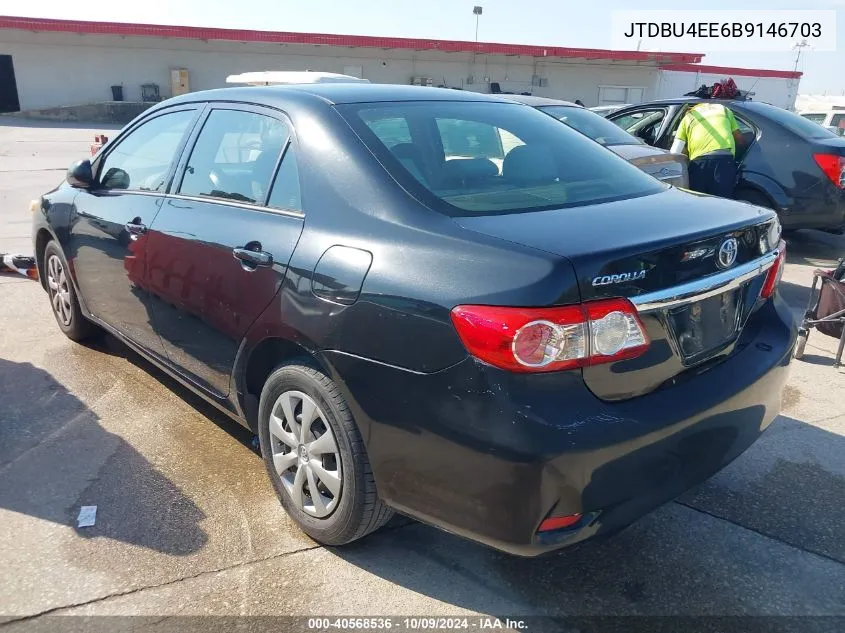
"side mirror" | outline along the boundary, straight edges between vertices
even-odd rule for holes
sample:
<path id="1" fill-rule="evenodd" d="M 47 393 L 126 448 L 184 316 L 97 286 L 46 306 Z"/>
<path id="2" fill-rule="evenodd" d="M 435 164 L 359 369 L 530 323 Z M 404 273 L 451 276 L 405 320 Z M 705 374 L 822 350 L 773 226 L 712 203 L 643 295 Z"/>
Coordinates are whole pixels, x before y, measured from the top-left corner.
<path id="1" fill-rule="evenodd" d="M 89 159 L 83 159 L 72 164 L 67 173 L 66 180 L 71 187 L 83 189 L 90 188 L 93 184 L 94 180 L 91 163 Z"/>

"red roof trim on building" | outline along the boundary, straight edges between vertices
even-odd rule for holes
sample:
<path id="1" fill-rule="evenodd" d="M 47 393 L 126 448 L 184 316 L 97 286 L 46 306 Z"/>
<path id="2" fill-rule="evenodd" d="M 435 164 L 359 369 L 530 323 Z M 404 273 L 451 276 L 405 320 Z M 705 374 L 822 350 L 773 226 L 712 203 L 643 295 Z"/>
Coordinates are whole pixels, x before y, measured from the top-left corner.
<path id="1" fill-rule="evenodd" d="M 316 45 L 453 52 L 472 52 L 482 54 L 558 58 L 576 58 L 621 61 L 636 61 L 664 63 L 693 63 L 701 61 L 703 55 L 694 53 L 665 53 L 558 47 L 479 42 L 406 38 L 263 31 L 197 27 L 66 20 L 0 16 L 0 29 L 11 29 L 108 35 L 174 38 L 198 40 L 220 40 L 246 42 L 304 44 Z"/>
<path id="2" fill-rule="evenodd" d="M 777 78 L 798 79 L 802 77 L 803 72 L 743 68 L 715 66 L 686 63 L 681 63 L 677 64 L 661 65 L 661 70 L 688 72 L 695 72 L 719 74 L 727 76 L 731 75 L 767 78 Z"/>

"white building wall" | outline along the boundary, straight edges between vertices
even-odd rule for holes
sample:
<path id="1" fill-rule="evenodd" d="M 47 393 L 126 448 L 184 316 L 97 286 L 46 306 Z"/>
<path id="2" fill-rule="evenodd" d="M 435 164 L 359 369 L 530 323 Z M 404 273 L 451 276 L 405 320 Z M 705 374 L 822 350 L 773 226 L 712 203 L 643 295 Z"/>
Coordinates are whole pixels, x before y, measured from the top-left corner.
<path id="1" fill-rule="evenodd" d="M 529 92 L 536 95 L 571 100 L 579 99 L 588 106 L 599 105 L 599 86 L 644 87 L 644 99 L 656 98 L 657 67 L 630 63 L 549 60 L 526 57 L 487 56 L 429 51 L 383 50 L 326 46 L 200 41 L 175 39 L 31 32 L 9 30 L 0 32 L 0 54 L 12 54 L 21 109 L 43 108 L 112 100 L 110 86 L 122 84 L 125 101 L 141 101 L 141 84 L 158 83 L 162 97 L 170 96 L 171 69 L 188 68 L 191 91 L 223 87 L 227 74 L 263 70 L 310 70 L 342 73 L 356 67 L 361 67 L 363 77 L 375 83 L 409 84 L 414 76 L 430 77 L 436 84 L 488 93 L 490 82 L 499 82 L 502 91 Z M 549 81 L 545 87 L 532 86 L 532 76 L 543 77 Z"/>
<path id="2" fill-rule="evenodd" d="M 656 93 L 658 99 L 662 99 L 682 96 L 686 93 L 696 90 L 702 85 L 711 85 L 722 80 L 727 76 L 731 76 L 740 90 L 748 90 L 754 93 L 753 100 L 768 103 L 788 110 L 793 108 L 798 89 L 799 79 L 740 76 L 727 74 L 718 74 L 695 72 L 660 70 Z"/>

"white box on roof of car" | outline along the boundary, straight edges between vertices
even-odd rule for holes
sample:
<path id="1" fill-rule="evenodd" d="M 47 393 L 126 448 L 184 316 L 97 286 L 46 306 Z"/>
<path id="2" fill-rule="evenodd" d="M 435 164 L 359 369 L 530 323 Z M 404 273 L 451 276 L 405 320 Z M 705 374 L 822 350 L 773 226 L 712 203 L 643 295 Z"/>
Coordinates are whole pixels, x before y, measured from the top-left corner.
<path id="1" fill-rule="evenodd" d="M 334 73 L 305 71 L 258 71 L 226 76 L 226 84 L 269 85 L 282 85 L 328 83 L 369 83 L 369 80 L 347 75 Z"/>

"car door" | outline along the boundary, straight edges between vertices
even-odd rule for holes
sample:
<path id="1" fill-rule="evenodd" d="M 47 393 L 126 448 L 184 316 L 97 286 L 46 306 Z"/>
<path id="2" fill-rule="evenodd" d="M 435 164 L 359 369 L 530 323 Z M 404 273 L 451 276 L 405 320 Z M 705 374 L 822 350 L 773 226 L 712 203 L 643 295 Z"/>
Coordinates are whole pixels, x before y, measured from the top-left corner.
<path id="1" fill-rule="evenodd" d="M 289 121 L 278 111 L 243 105 L 211 105 L 189 141 L 172 186 L 148 234 L 148 268 L 156 325 L 171 365 L 186 377 L 219 398 L 229 395 L 230 377 L 239 345 L 250 326 L 277 295 L 303 226 L 295 142 Z"/>
<path id="2" fill-rule="evenodd" d="M 756 126 L 736 108 L 731 109 L 737 122 L 742 138 L 742 142 L 738 144 L 736 156 L 740 169 L 743 168 L 741 164 L 744 157 L 748 152 L 751 147 L 756 141 L 758 132 Z M 688 104 L 674 112 L 667 120 L 666 128 L 662 133 L 656 145 L 664 149 L 669 150 L 675 138 L 675 134 L 683 119 L 690 109 L 694 104 Z"/>
<path id="3" fill-rule="evenodd" d="M 153 327 L 146 281 L 146 258 L 147 230 L 159 211 L 168 181 L 172 176 L 176 161 L 198 116 L 199 108 L 193 106 L 170 109 L 152 114 L 119 136 L 95 162 L 96 185 L 87 190 L 80 190 L 74 201 L 75 215 L 70 227 L 68 256 L 84 301 L 91 314 L 150 352 L 163 356 L 163 346 Z"/>

